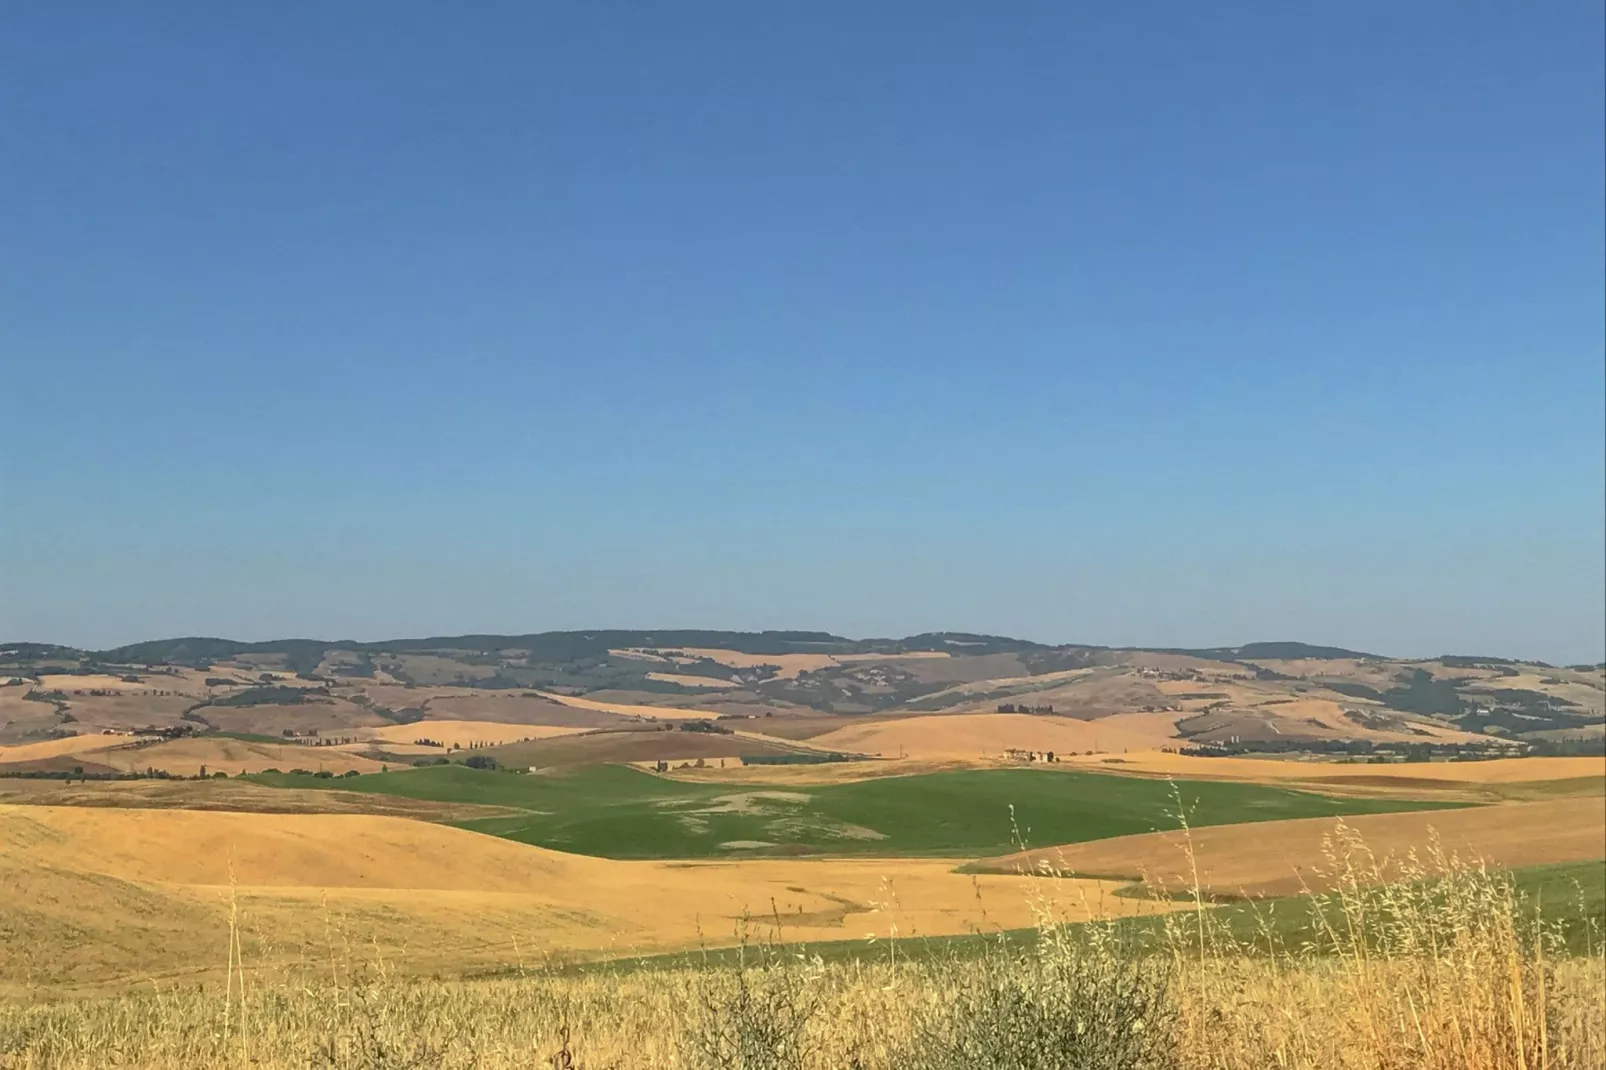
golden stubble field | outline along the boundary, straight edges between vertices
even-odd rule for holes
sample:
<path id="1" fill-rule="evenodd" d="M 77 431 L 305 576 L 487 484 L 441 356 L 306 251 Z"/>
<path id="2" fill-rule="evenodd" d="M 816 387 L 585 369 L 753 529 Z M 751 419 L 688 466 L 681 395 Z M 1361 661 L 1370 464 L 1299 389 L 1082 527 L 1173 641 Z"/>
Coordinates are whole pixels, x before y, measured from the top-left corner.
<path id="1" fill-rule="evenodd" d="M 1066 771 L 1100 772 L 1110 775 L 1264 783 L 1335 794 L 1390 794 L 1411 797 L 1443 797 L 1490 801 L 1563 791 L 1588 794 L 1592 785 L 1606 786 L 1606 760 L 1589 757 L 1501 759 L 1473 762 L 1443 762 L 1374 764 L 1246 758 L 1193 757 L 1155 750 L 1133 751 L 1119 754 L 1058 752 L 1056 764 L 1020 762 L 978 755 L 957 755 L 940 751 L 929 756 L 782 766 L 755 765 L 717 769 L 673 769 L 669 775 L 679 779 L 754 784 L 800 785 L 835 783 L 963 769 L 992 768 L 1030 768 L 1047 776 Z M 909 722 L 947 719 L 944 714 Z M 818 746 L 822 736 L 805 741 Z"/>
<path id="2" fill-rule="evenodd" d="M 961 933 L 1031 925 L 1034 915 L 1016 877 L 957 874 L 951 860 L 885 859 L 713 862 L 624 862 L 564 854 L 422 821 L 382 816 L 273 814 L 0 805 L 0 946 L 0 986 L 10 991 L 115 989 L 143 979 L 209 978 L 226 964 L 218 953 L 231 904 L 240 909 L 251 952 L 263 961 L 327 953 L 331 939 L 374 949 L 403 973 L 456 974 L 520 962 L 658 952 L 731 942 L 745 926 L 802 941 Z M 1147 901 L 1116 897 L 1116 882 L 1076 880 L 1055 884 L 1054 901 L 1068 920 L 1163 909 Z"/>
<path id="3" fill-rule="evenodd" d="M 814 748 L 873 754 L 889 758 L 935 759 L 1000 757 L 1008 749 L 1067 754 L 1091 751 L 1106 753 L 1153 749 L 1169 741 L 1167 736 L 1147 733 L 1138 728 L 1108 725 L 1105 720 L 1085 721 L 1071 718 L 1020 714 L 985 713 L 937 715 L 894 719 L 844 727 L 806 740 Z"/>
<path id="4" fill-rule="evenodd" d="M 988 872 L 1030 872 L 1043 870 L 1145 881 L 1158 891 L 1171 894 L 1197 886 L 1211 896 L 1284 896 L 1331 889 L 1338 876 L 1328 858 L 1334 833 L 1341 825 L 1364 842 L 1383 878 L 1393 880 L 1414 851 L 1419 858 L 1435 848 L 1468 863 L 1475 860 L 1490 866 L 1511 867 L 1606 859 L 1606 794 L 1545 802 L 1517 803 L 1463 809 L 1364 815 L 1342 819 L 1322 818 L 1220 826 L 1136 835 L 1027 851 L 985 861 L 972 868 Z"/>
<path id="5" fill-rule="evenodd" d="M 1320 760 L 1289 760 L 1229 757 L 1199 757 L 1156 751 L 1110 756 L 1073 756 L 1067 760 L 1074 766 L 1122 774 L 1289 784 L 1299 783 L 1337 790 L 1350 786 L 1410 787 L 1499 785 L 1593 778 L 1606 779 L 1606 759 L 1595 757 L 1550 757 L 1497 759 L 1468 762 L 1431 762 L 1349 763 Z"/>
<path id="6" fill-rule="evenodd" d="M 838 666 L 866 662 L 887 662 L 944 659 L 950 656 L 941 651 L 896 653 L 837 654 L 783 654 L 761 655 L 716 648 L 674 648 L 672 653 L 659 652 L 655 653 L 639 648 L 627 648 L 609 651 L 615 655 L 660 664 L 670 667 L 700 660 L 712 661 L 735 670 L 772 666 L 777 670 L 773 679 L 794 679 L 802 673 Z M 733 686 L 729 681 L 719 682 L 719 686 Z M 694 686 L 708 686 L 706 682 Z"/>
<path id="7" fill-rule="evenodd" d="M 216 736 L 164 740 L 157 737 L 96 734 L 70 737 L 10 747 L 0 746 L 0 766 L 51 760 L 52 767 L 70 771 L 76 763 L 87 770 L 132 773 L 155 769 L 179 776 L 224 773 L 232 776 L 275 768 L 287 771 L 296 768 L 340 774 L 351 770 L 361 773 L 381 771 L 382 763 L 338 747 L 252 741 Z"/>

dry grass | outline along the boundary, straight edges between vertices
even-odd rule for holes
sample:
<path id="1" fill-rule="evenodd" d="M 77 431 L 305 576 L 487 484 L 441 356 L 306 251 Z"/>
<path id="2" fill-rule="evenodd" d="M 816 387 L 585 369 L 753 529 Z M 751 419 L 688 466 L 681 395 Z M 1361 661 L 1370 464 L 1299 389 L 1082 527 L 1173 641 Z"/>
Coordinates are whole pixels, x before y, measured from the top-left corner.
<path id="1" fill-rule="evenodd" d="M 1606 970 L 1599 953 L 1561 959 L 1553 937 L 1501 875 L 1429 852 L 1404 882 L 1376 885 L 1365 844 L 1342 830 L 1326 843 L 1333 888 L 1319 948 L 1252 947 L 1216 928 L 1205 910 L 1170 914 L 1159 951 L 1142 956 L 1112 928 L 1069 929 L 1043 893 L 1048 879 L 1029 883 L 1040 938 L 1030 947 L 999 945 L 978 958 L 908 961 L 890 947 L 868 960 L 828 965 L 797 944 L 750 948 L 738 964 L 576 977 L 549 974 L 515 951 L 503 979 L 470 983 L 401 980 L 395 954 L 357 938 L 335 910 L 325 910 L 327 929 L 293 958 L 268 967 L 249 932 L 253 906 L 231 885 L 209 936 L 218 982 L 205 990 L 157 981 L 111 1000 L 0 1003 L 0 1067 L 369 1067 L 740 1068 L 744 1070 L 957 1070 L 968 1067 L 1128 1070 L 1570 1070 L 1606 1064 Z"/>
<path id="2" fill-rule="evenodd" d="M 360 734 L 365 738 L 396 744 L 410 744 L 419 738 L 427 738 L 448 747 L 454 746 L 493 745 L 574 734 L 586 730 L 578 726 L 530 725 L 502 722 L 463 720 L 429 720 L 410 724 L 392 725 L 364 731 Z"/>
<path id="3" fill-rule="evenodd" d="M 735 669 L 743 669 L 772 666 L 778 669 L 773 679 L 793 679 L 805 672 L 862 662 L 920 661 L 949 658 L 948 653 L 939 651 L 896 653 L 831 654 L 780 654 L 762 655 L 715 648 L 673 648 L 681 657 L 668 657 L 661 654 L 650 654 L 639 647 L 609 651 L 615 655 L 660 663 L 671 666 L 704 659 Z"/>
<path id="4" fill-rule="evenodd" d="M 402 817 L 435 822 L 454 822 L 518 814 L 517 810 L 499 806 L 415 799 L 378 793 L 298 788 L 272 788 L 239 779 L 155 779 L 66 782 L 54 779 L 0 778 L 0 803 L 33 805 L 296 814 L 366 814 Z"/>
<path id="5" fill-rule="evenodd" d="M 815 748 L 876 754 L 892 758 L 938 759 L 999 757 L 1008 748 L 1069 754 L 1090 751 L 1106 753 L 1153 748 L 1165 744 L 1168 740 L 1108 726 L 1103 720 L 1085 721 L 1064 717 L 988 713 L 920 716 L 846 727 L 809 739 Z"/>
<path id="6" fill-rule="evenodd" d="M 737 686 L 734 682 L 711 677 L 667 672 L 649 672 L 645 675 L 648 679 L 675 684 L 685 687 L 708 689 L 731 689 Z"/>
<path id="7" fill-rule="evenodd" d="M 69 694 L 81 690 L 144 691 L 152 687 L 151 683 L 136 681 L 124 681 L 121 677 L 104 674 L 44 674 L 39 677 L 39 687 L 46 691 L 60 690 Z"/>
<path id="8" fill-rule="evenodd" d="M 1341 784 L 1347 779 L 1363 777 L 1372 782 L 1394 780 L 1406 785 L 1423 781 L 1476 785 L 1526 783 L 1606 776 L 1606 760 L 1598 757 L 1508 758 L 1471 762 L 1435 762 L 1368 764 L 1276 759 L 1195 757 L 1156 751 L 1124 754 L 1117 760 L 1099 756 L 1066 759 L 1086 767 L 1101 767 L 1126 775 L 1147 775 L 1193 779 L 1221 779 L 1252 782 L 1303 782 L 1311 784 Z"/>
<path id="9" fill-rule="evenodd" d="M 215 705 L 202 708 L 196 713 L 217 731 L 280 736 L 286 729 L 304 736 L 315 734 L 334 735 L 352 735 L 354 729 L 382 727 L 390 722 L 357 704 L 339 697 L 285 705 L 260 705 L 233 707 Z"/>
<path id="10" fill-rule="evenodd" d="M 0 990 L 115 988 L 144 976 L 193 977 L 213 972 L 217 964 L 207 952 L 221 917 L 223 890 L 233 888 L 251 920 L 251 946 L 302 947 L 316 940 L 332 911 L 361 943 L 380 946 L 408 972 L 454 975 L 512 961 L 516 941 L 531 957 L 581 958 L 683 949 L 726 936 L 744 915 L 779 916 L 788 936 L 812 941 L 902 934 L 941 935 L 1027 926 L 1032 916 L 1014 877 L 959 875 L 950 861 L 921 859 L 753 860 L 726 862 L 623 862 L 556 852 L 440 825 L 389 817 L 76 808 L 53 806 L 0 806 L 0 929 L 16 925 L 0 963 Z M 1054 889 L 1064 912 L 1075 918 L 1151 912 L 1163 906 L 1115 896 L 1114 882 L 1068 881 Z"/>
<path id="11" fill-rule="evenodd" d="M 920 775 L 929 773 L 998 766 L 996 762 L 983 762 L 973 759 L 874 759 L 813 764 L 781 765 L 737 765 L 730 761 L 725 768 L 710 767 L 685 769 L 673 768 L 666 775 L 679 780 L 752 785 L 801 786 L 855 782 L 886 777 Z M 651 762 L 637 762 L 638 767 L 651 768 Z"/>
<path id="12" fill-rule="evenodd" d="M 177 775 L 195 775 L 204 767 L 208 773 L 224 772 L 235 775 L 272 768 L 282 769 L 303 768 L 314 771 L 324 769 L 334 773 L 380 771 L 381 763 L 341 749 L 239 740 L 226 737 L 195 737 L 164 740 L 148 737 L 137 740 L 125 735 L 94 734 L 11 747 L 0 747 L 0 765 L 56 759 L 56 767 L 79 761 L 86 768 L 138 773 L 152 768 Z"/>
<path id="13" fill-rule="evenodd" d="M 715 718 L 719 716 L 718 711 L 689 707 L 648 706 L 630 703 L 620 703 L 542 692 L 542 697 L 562 705 L 579 709 L 656 719 L 667 717 L 701 716 Z"/>
<path id="14" fill-rule="evenodd" d="M 1339 826 L 1350 828 L 1379 856 L 1374 871 L 1379 880 L 1395 879 L 1409 864 L 1409 851 L 1437 839 L 1443 849 L 1462 858 L 1477 858 L 1504 867 L 1591 860 L 1606 854 L 1606 796 L 1464 809 L 1364 815 L 1342 819 L 1319 818 L 1218 826 L 1183 831 L 1150 833 L 1028 851 L 986 861 L 973 868 L 994 872 L 1032 870 L 1046 864 L 1061 872 L 1145 880 L 1168 893 L 1197 886 L 1210 896 L 1280 896 L 1297 894 L 1315 882 L 1325 856 L 1324 844 Z"/>
<path id="15" fill-rule="evenodd" d="M 82 757 L 124 772 L 136 772 L 154 768 L 181 775 L 193 775 L 203 768 L 209 773 L 225 772 L 232 776 L 274 768 L 282 770 L 301 768 L 338 774 L 353 770 L 362 773 L 381 771 L 382 763 L 341 749 L 283 743 L 265 743 L 220 737 L 191 737 L 140 745 L 124 744 L 104 750 L 82 752 Z"/>
<path id="16" fill-rule="evenodd" d="M 97 733 L 70 736 L 54 739 L 15 745 L 0 745 L 0 764 L 16 763 L 103 750 L 111 747 L 125 745 L 130 742 L 130 738 L 122 735 L 105 735 Z"/>

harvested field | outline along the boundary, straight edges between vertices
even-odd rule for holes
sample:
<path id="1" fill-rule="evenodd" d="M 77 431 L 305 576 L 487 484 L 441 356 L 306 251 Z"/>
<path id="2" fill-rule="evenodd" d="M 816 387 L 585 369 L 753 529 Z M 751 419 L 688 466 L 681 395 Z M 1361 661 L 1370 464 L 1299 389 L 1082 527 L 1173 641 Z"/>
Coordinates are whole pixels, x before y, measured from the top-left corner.
<path id="1" fill-rule="evenodd" d="M 1144 712 L 1120 713 L 1100 718 L 1098 722 L 1100 726 L 1123 734 L 1151 740 L 1142 750 L 1184 745 L 1182 739 L 1175 726 L 1179 719 L 1188 715 L 1179 711 Z"/>
<path id="2" fill-rule="evenodd" d="M 619 724 L 623 718 L 610 712 L 573 706 L 533 692 L 517 691 L 466 691 L 449 689 L 434 692 L 419 698 L 415 696 L 412 704 L 423 709 L 426 720 L 482 721 L 529 725 L 546 725 L 575 728 L 609 727 Z"/>
<path id="3" fill-rule="evenodd" d="M 937 772 L 996 767 L 996 763 L 981 763 L 968 759 L 935 760 L 925 759 L 872 759 L 867 760 L 785 765 L 755 764 L 727 764 L 726 768 L 673 769 L 666 775 L 674 780 L 703 783 L 728 783 L 734 785 L 761 785 L 798 786 L 849 783 L 886 777 L 914 776 Z M 652 763 L 640 763 L 646 768 Z"/>
<path id="4" fill-rule="evenodd" d="M 433 822 L 459 822 L 506 815 L 517 812 L 507 807 L 413 799 L 405 797 L 325 790 L 272 788 L 239 779 L 91 781 L 68 784 L 58 780 L 0 778 L 0 804 L 101 807 L 300 814 L 363 814 L 393 816 Z"/>
<path id="5" fill-rule="evenodd" d="M 401 725 L 391 725 L 363 732 L 366 738 L 394 744 L 410 744 L 417 739 L 426 738 L 442 744 L 445 748 L 501 744 L 557 737 L 585 731 L 580 727 L 469 720 L 432 720 Z"/>
<path id="6" fill-rule="evenodd" d="M 651 762 L 659 760 L 674 762 L 788 754 L 797 749 L 780 742 L 769 742 L 746 735 L 657 730 L 649 726 L 613 730 L 598 730 L 524 743 L 512 743 L 490 749 L 487 753 L 506 765 L 521 767 L 543 767 L 625 762 Z"/>
<path id="7" fill-rule="evenodd" d="M 219 731 L 280 736 L 286 729 L 301 735 L 350 735 L 353 729 L 383 726 L 391 722 L 351 702 L 342 699 L 283 705 L 224 706 L 216 705 L 201 707 L 194 714 Z"/>
<path id="8" fill-rule="evenodd" d="M 104 729 L 120 731 L 151 727 L 172 727 L 183 723 L 182 713 L 197 703 L 194 697 L 180 694 L 158 695 L 150 693 L 122 692 L 113 695 L 86 696 L 70 695 L 67 707 L 82 731 L 98 731 Z"/>
<path id="9" fill-rule="evenodd" d="M 771 679 L 783 680 L 794 679 L 803 673 L 844 665 L 868 662 L 926 661 L 949 659 L 949 654 L 940 651 L 896 653 L 824 654 L 752 654 L 731 650 L 708 648 L 673 648 L 676 653 L 683 654 L 685 658 L 673 658 L 635 648 L 611 651 L 620 656 L 658 662 L 669 666 L 697 660 L 707 660 L 736 669 L 747 669 L 773 665 L 778 671 Z"/>
<path id="10" fill-rule="evenodd" d="M 1339 680 L 1365 684 L 1381 691 L 1393 685 L 1402 668 L 1398 662 L 1355 659 L 1254 659 L 1251 663 L 1281 674 L 1297 678 Z M 1453 675 L 1476 677 L 1494 674 L 1484 670 L 1457 670 Z M 1419 666 L 1431 672 L 1443 673 L 1443 666 L 1436 663 L 1424 663 Z"/>
<path id="11" fill-rule="evenodd" d="M 647 672 L 647 679 L 674 684 L 684 687 L 704 689 L 729 689 L 737 686 L 733 681 L 717 679 L 713 677 L 664 672 Z"/>
<path id="12" fill-rule="evenodd" d="M 859 727 L 883 723 L 896 718 L 885 716 L 871 718 L 858 716 L 809 712 L 802 714 L 779 715 L 754 719 L 752 723 L 754 729 L 772 737 L 793 740 L 808 740 L 842 728 Z"/>
<path id="13" fill-rule="evenodd" d="M 154 684 L 141 681 L 136 682 L 124 681 L 121 677 L 103 674 L 44 674 L 39 677 L 39 688 L 48 691 L 60 690 L 70 695 L 78 691 L 99 690 L 143 692 L 155 688 Z"/>
<path id="14" fill-rule="evenodd" d="M 113 746 L 126 745 L 131 737 L 120 735 L 106 735 L 97 733 L 71 736 L 37 742 L 14 745 L 0 745 L 0 764 L 9 764 L 105 749 Z"/>
<path id="15" fill-rule="evenodd" d="M 1000 757 L 1005 748 L 1067 754 L 1087 751 L 1108 752 L 1150 749 L 1167 741 L 1155 737 L 1106 727 L 1103 721 L 1085 721 L 1056 716 L 987 713 L 911 717 L 840 728 L 807 740 L 813 747 L 873 754 L 894 758 L 939 759 Z"/>
<path id="16" fill-rule="evenodd" d="M 788 938 L 820 941 L 891 933 L 935 935 L 1031 924 L 1032 909 L 1011 877 L 959 875 L 942 861 L 898 860 L 633 863 L 571 856 L 424 822 L 373 816 L 315 816 L 0 805 L 0 923 L 11 929 L 0 964 L 0 991 L 107 990 L 150 979 L 180 980 L 222 973 L 217 946 L 225 936 L 232 883 L 251 959 L 329 954 L 331 942 L 381 949 L 390 968 L 406 973 L 446 973 L 560 957 L 620 955 L 732 942 L 747 918 L 781 917 Z M 1067 918 L 1152 911 L 1155 905 L 1114 897 L 1111 883 L 1076 881 L 1054 889 Z"/>
<path id="17" fill-rule="evenodd" d="M 775 679 L 793 679 L 801 673 L 837 665 L 837 659 L 827 654 L 792 654 L 758 655 L 729 650 L 705 648 L 674 648 L 691 659 L 707 659 L 735 669 L 755 668 L 766 665 L 776 666 L 779 670 Z"/>
<path id="18" fill-rule="evenodd" d="M 1379 859 L 1382 877 L 1399 875 L 1385 859 L 1413 850 L 1423 851 L 1436 835 L 1445 853 L 1506 867 L 1606 859 L 1606 796 L 1442 811 L 1301 819 L 1135 835 L 1017 853 L 971 866 L 986 873 L 1031 871 L 1044 863 L 1064 873 L 1140 879 L 1168 893 L 1178 893 L 1192 885 L 1195 860 L 1201 889 L 1215 896 L 1281 896 L 1333 887 L 1334 878 L 1325 841 L 1341 823 L 1357 834 Z M 1191 845 L 1193 860 L 1183 849 Z"/>
<path id="19" fill-rule="evenodd" d="M 103 750 L 82 752 L 80 756 L 125 772 L 138 772 L 153 768 L 180 775 L 195 775 L 203 766 L 210 773 L 224 772 L 233 775 L 256 772 L 272 768 L 286 770 L 302 768 L 314 771 L 325 770 L 337 774 L 352 770 L 359 772 L 378 772 L 382 763 L 333 747 L 315 747 L 284 743 L 266 743 L 219 737 L 194 737 L 147 743 L 123 743 Z"/>
<path id="20" fill-rule="evenodd" d="M 665 707 L 603 701 L 575 696 L 541 692 L 542 697 L 556 703 L 576 709 L 637 716 L 652 719 L 680 716 L 719 717 L 717 710 L 688 707 Z"/>
<path id="21" fill-rule="evenodd" d="M 1369 783 L 1381 780 L 1442 782 L 1447 785 L 1512 784 L 1606 776 L 1606 759 L 1586 757 L 1546 757 L 1495 759 L 1483 761 L 1370 764 L 1281 759 L 1195 757 L 1157 752 L 1125 754 L 1119 758 L 1072 757 L 1069 761 L 1084 768 L 1108 767 L 1109 771 L 1125 774 L 1266 782 L 1302 782 L 1341 785 L 1348 779 L 1364 777 Z"/>
<path id="22" fill-rule="evenodd" d="M 1582 674 L 1568 674 L 1564 676 L 1554 676 L 1548 673 L 1536 673 L 1509 677 L 1497 677 L 1482 682 L 1482 686 L 1494 691 L 1516 689 L 1537 691 L 1574 705 L 1581 715 L 1599 716 L 1606 711 L 1606 693 L 1598 679 L 1591 681 Z"/>
<path id="23" fill-rule="evenodd" d="M 61 719 L 54 705 L 25 699 L 13 689 L 9 694 L 0 693 L 0 742 L 23 742 L 35 740 L 61 728 Z"/>

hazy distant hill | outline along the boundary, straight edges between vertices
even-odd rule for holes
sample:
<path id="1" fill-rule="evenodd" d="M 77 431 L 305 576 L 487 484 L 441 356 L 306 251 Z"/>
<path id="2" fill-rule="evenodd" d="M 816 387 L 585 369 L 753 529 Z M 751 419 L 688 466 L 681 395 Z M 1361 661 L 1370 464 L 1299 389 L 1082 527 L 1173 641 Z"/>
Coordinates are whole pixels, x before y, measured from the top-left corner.
<path id="1" fill-rule="evenodd" d="M 1289 640 L 1200 649 L 1156 649 L 1044 644 L 1010 637 L 954 632 L 859 640 L 817 631 L 745 632 L 673 629 L 572 631 L 514 635 L 470 635 L 364 642 L 296 638 L 261 642 L 195 637 L 150 641 L 98 652 L 23 641 L 0 646 L 0 693 L 0 741 L 142 726 L 277 733 L 437 718 L 455 704 L 473 718 L 557 724 L 580 708 L 767 718 L 766 730 L 779 735 L 830 730 L 831 718 L 996 713 L 1050 715 L 1103 723 L 1141 739 L 1178 745 L 1328 746 L 1346 741 L 1453 744 L 1475 741 L 1574 739 L 1601 734 L 1606 705 L 1600 666 L 1557 667 L 1485 656 L 1448 656 L 1419 662 Z M 499 695 L 546 701 L 513 706 L 490 701 Z"/>

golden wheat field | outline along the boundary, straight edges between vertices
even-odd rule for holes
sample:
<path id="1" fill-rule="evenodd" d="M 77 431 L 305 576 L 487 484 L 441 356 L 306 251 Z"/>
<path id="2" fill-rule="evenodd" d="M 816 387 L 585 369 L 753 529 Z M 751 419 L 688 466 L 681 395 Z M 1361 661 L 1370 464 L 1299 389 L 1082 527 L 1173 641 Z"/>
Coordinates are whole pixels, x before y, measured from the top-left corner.
<path id="1" fill-rule="evenodd" d="M 77 754 L 125 745 L 131 742 L 131 737 L 124 735 L 85 734 L 14 745 L 0 745 L 0 763 L 17 763 Z"/>
<path id="2" fill-rule="evenodd" d="M 1409 856 L 1434 846 L 1465 861 L 1478 860 L 1491 866 L 1512 867 L 1606 858 L 1606 796 L 1450 810 L 1361 815 L 1343 819 L 1321 818 L 1219 826 L 1127 836 L 1022 852 L 979 863 L 975 868 L 991 872 L 1032 871 L 1046 866 L 1061 872 L 1145 880 L 1166 893 L 1195 885 L 1214 896 L 1288 896 L 1307 890 L 1325 890 L 1333 875 L 1321 873 L 1326 858 L 1324 844 L 1340 823 L 1357 834 L 1375 856 L 1377 876 L 1388 880 L 1410 863 Z"/>
<path id="3" fill-rule="evenodd" d="M 388 951 L 406 972 L 453 972 L 511 961 L 516 945 L 531 957 L 629 954 L 727 942 L 744 917 L 779 919 L 789 937 L 812 940 L 958 933 L 1029 925 L 1032 914 L 1011 877 L 957 874 L 951 861 L 914 859 L 706 862 L 623 862 L 560 853 L 443 826 L 395 817 L 148 810 L 33 805 L 0 807 L 0 891 L 6 916 L 28 940 L 10 940 L 0 979 L 13 992 L 33 986 L 118 985 L 146 975 L 172 977 L 210 974 L 214 965 L 204 954 L 230 894 L 245 907 L 248 931 L 267 945 L 302 948 L 332 924 Z M 1055 899 L 1070 918 L 1149 912 L 1157 905 L 1114 896 L 1113 882 L 1071 881 L 1055 887 Z"/>
<path id="4" fill-rule="evenodd" d="M 1177 776 L 1192 779 L 1226 779 L 1250 782 L 1280 783 L 1297 781 L 1342 783 L 1345 778 L 1363 778 L 1397 782 L 1402 786 L 1423 780 L 1449 784 L 1505 784 L 1606 777 L 1606 759 L 1595 757 L 1550 757 L 1495 759 L 1473 762 L 1392 762 L 1385 764 L 1348 763 L 1320 760 L 1285 760 L 1229 757 L 1199 757 L 1155 751 L 1127 753 L 1115 759 L 1105 756 L 1070 756 L 1066 760 L 1087 769 L 1101 767 L 1125 775 Z"/>
<path id="5" fill-rule="evenodd" d="M 363 738 L 394 744 L 410 744 L 419 739 L 426 738 L 450 748 L 494 745 L 573 734 L 585 729 L 576 726 L 532 725 L 489 721 L 432 719 L 427 721 L 369 729 L 359 733 Z"/>
<path id="6" fill-rule="evenodd" d="M 678 647 L 671 651 L 654 653 L 635 648 L 609 651 L 612 654 L 672 665 L 698 660 L 707 660 L 738 670 L 769 666 L 775 669 L 774 679 L 794 679 L 802 673 L 860 662 L 887 662 L 940 659 L 950 657 L 943 651 L 925 651 L 894 653 L 830 654 L 751 654 L 727 649 Z"/>
<path id="7" fill-rule="evenodd" d="M 203 772 L 236 775 L 273 768 L 323 770 L 334 773 L 379 771 L 383 764 L 341 748 L 243 740 L 226 737 L 198 737 L 171 739 L 97 734 L 71 737 L 11 747 L 0 747 L 0 764 L 59 759 L 54 764 L 65 768 L 76 762 L 89 769 L 130 773 L 154 769 L 177 775 L 193 776 Z"/>
<path id="8" fill-rule="evenodd" d="M 890 758 L 941 759 L 1001 757 L 1007 749 L 1068 753 L 1095 751 L 1104 753 L 1153 748 L 1166 741 L 1106 725 L 1102 722 L 1019 714 L 936 715 L 899 719 L 841 728 L 807 740 L 817 748 L 875 754 Z"/>
<path id="9" fill-rule="evenodd" d="M 292 788 L 272 788 L 239 779 L 150 779 L 69 781 L 51 778 L 0 778 L 0 803 L 54 806 L 308 814 L 372 814 L 414 818 L 425 821 L 448 822 L 515 814 L 520 811 L 501 806 L 415 799 L 374 793 Z"/>
<path id="10" fill-rule="evenodd" d="M 271 963 L 250 931 L 251 903 L 236 892 L 211 916 L 213 939 L 194 953 L 215 965 L 215 984 L 198 988 L 160 975 L 112 998 L 0 1003 L 0 1065 L 17 1068 L 126 1066 L 199 1067 L 576 1067 L 801 1070 L 959 1070 L 966 1067 L 1131 1067 L 1140 1070 L 1405 1070 L 1584 1070 L 1606 1059 L 1606 966 L 1597 950 L 1562 958 L 1543 919 L 1532 920 L 1510 884 L 1483 869 L 1452 864 L 1417 873 L 1431 888 L 1371 884 L 1348 861 L 1365 850 L 1351 837 L 1329 845 L 1344 879 L 1336 885 L 1330 937 L 1322 954 L 1273 947 L 1261 953 L 1212 924 L 1209 912 L 1183 910 L 1163 916 L 1159 942 L 1144 951 L 1104 924 L 1067 930 L 1039 896 L 1049 880 L 1016 881 L 1036 908 L 1037 938 L 1027 944 L 983 943 L 965 957 L 900 958 L 893 947 L 844 963 L 826 962 L 803 945 L 766 939 L 731 955 L 671 966 L 574 976 L 554 972 L 518 951 L 496 979 L 464 982 L 404 978 L 396 953 L 364 939 L 327 906 L 323 938 Z"/>
<path id="11" fill-rule="evenodd" d="M 647 679 L 662 682 L 672 683 L 684 687 L 712 689 L 729 688 L 733 686 L 732 681 L 705 676 L 700 676 L 668 672 L 655 672 L 645 674 Z"/>

